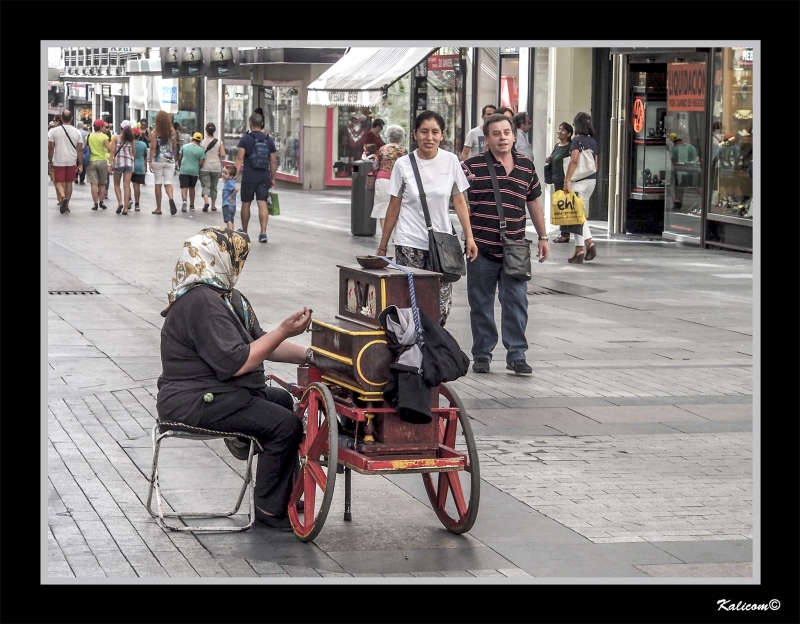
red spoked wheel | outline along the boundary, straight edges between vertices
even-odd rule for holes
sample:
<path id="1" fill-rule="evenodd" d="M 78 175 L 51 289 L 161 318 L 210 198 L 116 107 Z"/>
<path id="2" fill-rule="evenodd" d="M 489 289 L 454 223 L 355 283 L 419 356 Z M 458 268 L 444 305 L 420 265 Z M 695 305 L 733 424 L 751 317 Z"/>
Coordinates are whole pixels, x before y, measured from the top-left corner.
<path id="1" fill-rule="evenodd" d="M 433 508 L 443 525 L 450 531 L 457 534 L 465 533 L 471 529 L 477 517 L 480 494 L 480 474 L 478 452 L 467 413 L 455 391 L 443 383 L 439 387 L 439 407 L 458 407 L 457 419 L 451 420 L 440 418 L 439 443 L 467 454 L 467 464 L 464 471 L 432 473 L 426 473 L 422 475 L 425 487 Z"/>
<path id="2" fill-rule="evenodd" d="M 299 470 L 295 479 L 288 507 L 289 518 L 296 535 L 300 540 L 306 542 L 311 541 L 319 534 L 325 521 L 332 501 L 338 460 L 338 429 L 334 399 L 326 385 L 314 381 L 307 388 L 300 400 L 297 410 L 298 416 L 302 418 L 304 423 L 304 435 L 299 447 Z M 304 512 L 297 511 L 297 502 L 302 498 L 304 502 Z"/>

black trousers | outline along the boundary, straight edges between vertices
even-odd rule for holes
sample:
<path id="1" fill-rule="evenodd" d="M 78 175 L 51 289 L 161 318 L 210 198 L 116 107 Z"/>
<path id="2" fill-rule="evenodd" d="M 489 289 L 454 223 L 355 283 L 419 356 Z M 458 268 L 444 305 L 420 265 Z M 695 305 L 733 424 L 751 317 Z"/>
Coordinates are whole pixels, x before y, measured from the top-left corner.
<path id="1" fill-rule="evenodd" d="M 254 394 L 244 389 L 216 395 L 215 400 L 204 405 L 200 426 L 218 430 L 244 433 L 257 437 L 265 449 L 258 457 L 256 471 L 255 492 L 255 505 L 263 511 L 278 516 L 286 516 L 292 484 L 292 478 L 297 461 L 298 447 L 303 434 L 302 422 L 292 410 L 293 400 L 288 391 L 278 387 L 264 387 L 264 394 Z"/>

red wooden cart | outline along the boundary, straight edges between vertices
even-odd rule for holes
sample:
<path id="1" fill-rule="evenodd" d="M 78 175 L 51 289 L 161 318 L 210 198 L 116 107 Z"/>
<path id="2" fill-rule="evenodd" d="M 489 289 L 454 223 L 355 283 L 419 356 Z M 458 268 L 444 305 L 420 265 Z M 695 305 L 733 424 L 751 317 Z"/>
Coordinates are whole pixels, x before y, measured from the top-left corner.
<path id="1" fill-rule="evenodd" d="M 378 314 L 389 305 L 408 307 L 411 303 L 406 273 L 392 268 L 366 269 L 356 266 L 340 266 L 340 312 L 334 322 L 313 321 L 311 328 L 315 365 L 298 367 L 298 378 L 296 384 L 271 374 L 269 380 L 285 388 L 298 400 L 296 410 L 305 425 L 299 453 L 299 470 L 294 483 L 289 505 L 289 517 L 297 537 L 304 542 L 313 540 L 322 529 L 331 505 L 337 474 L 343 474 L 345 482 L 345 521 L 351 520 L 351 471 L 368 475 L 403 473 L 420 473 L 434 512 L 449 531 L 460 534 L 470 530 L 477 517 L 480 492 L 480 479 L 478 453 L 467 413 L 454 390 L 445 383 L 430 389 L 433 420 L 428 425 L 404 422 L 391 404 L 384 400 L 382 389 L 387 380 L 392 359 L 384 331 L 377 320 Z M 410 268 L 416 286 L 416 304 L 431 316 L 438 315 L 439 274 Z M 304 511 L 297 511 L 297 503 L 303 499 Z"/>

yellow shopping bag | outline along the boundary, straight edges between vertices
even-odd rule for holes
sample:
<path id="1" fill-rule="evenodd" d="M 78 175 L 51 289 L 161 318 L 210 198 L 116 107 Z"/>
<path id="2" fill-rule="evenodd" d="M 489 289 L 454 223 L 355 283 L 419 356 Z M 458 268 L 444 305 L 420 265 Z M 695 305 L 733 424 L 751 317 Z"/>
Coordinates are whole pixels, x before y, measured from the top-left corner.
<path id="1" fill-rule="evenodd" d="M 583 200 L 572 191 L 566 194 L 563 190 L 558 190 L 553 194 L 552 201 L 552 210 L 551 221 L 553 225 L 565 226 L 568 225 L 582 225 L 586 220 Z"/>

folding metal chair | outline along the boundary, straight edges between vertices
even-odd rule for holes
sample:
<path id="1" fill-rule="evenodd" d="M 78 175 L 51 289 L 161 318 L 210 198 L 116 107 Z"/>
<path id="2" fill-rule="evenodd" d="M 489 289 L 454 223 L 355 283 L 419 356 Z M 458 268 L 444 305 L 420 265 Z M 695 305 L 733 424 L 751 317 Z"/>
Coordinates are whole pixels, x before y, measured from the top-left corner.
<path id="1" fill-rule="evenodd" d="M 152 430 L 153 460 L 147 503 L 147 510 L 162 528 L 173 531 L 186 531 L 199 533 L 244 531 L 253 526 L 255 519 L 254 493 L 255 477 L 252 470 L 253 455 L 264 451 L 258 439 L 251 435 L 234 432 L 225 432 L 187 425 L 179 422 L 157 421 Z M 249 439 L 249 449 L 246 459 L 246 469 L 243 479 L 243 485 L 233 510 L 229 512 L 206 512 L 184 511 L 164 512 L 158 476 L 158 462 L 160 447 L 162 440 L 170 437 L 179 439 L 203 441 L 215 439 L 225 439 L 226 445 L 230 448 L 228 442 L 236 440 L 237 445 L 244 446 Z M 238 512 L 249 486 L 249 503 L 248 524 L 243 526 L 178 526 L 167 523 L 164 518 L 194 517 L 199 518 L 220 518 L 232 516 Z M 153 490 L 156 494 L 157 512 L 152 509 Z M 245 459 L 242 455 L 239 459 Z"/>

